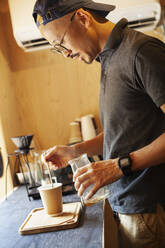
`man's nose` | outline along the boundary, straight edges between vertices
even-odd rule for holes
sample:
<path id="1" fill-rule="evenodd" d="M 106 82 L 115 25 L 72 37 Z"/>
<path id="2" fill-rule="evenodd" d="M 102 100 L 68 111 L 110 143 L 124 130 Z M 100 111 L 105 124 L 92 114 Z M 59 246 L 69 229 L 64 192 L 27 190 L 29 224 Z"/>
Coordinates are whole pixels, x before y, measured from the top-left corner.
<path id="1" fill-rule="evenodd" d="M 71 56 L 72 52 L 72 50 L 68 49 L 68 50 L 63 52 L 63 56 L 67 58 Z"/>

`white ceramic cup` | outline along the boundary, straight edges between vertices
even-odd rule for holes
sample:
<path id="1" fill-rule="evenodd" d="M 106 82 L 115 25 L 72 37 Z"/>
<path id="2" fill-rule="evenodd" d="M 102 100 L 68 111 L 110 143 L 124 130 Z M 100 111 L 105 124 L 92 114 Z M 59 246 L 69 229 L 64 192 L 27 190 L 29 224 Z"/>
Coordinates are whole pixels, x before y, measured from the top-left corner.
<path id="1" fill-rule="evenodd" d="M 47 214 L 52 216 L 56 216 L 62 214 L 62 210 L 63 206 L 62 201 L 62 184 L 60 183 L 54 183 L 52 187 L 52 184 L 47 184 L 38 188 L 42 201 L 44 208 Z"/>
<path id="2" fill-rule="evenodd" d="M 84 141 L 89 140 L 95 137 L 96 137 L 96 130 L 93 123 L 92 116 L 90 115 L 86 115 L 88 116 L 83 116 L 81 119 L 81 128 L 82 136 Z"/>

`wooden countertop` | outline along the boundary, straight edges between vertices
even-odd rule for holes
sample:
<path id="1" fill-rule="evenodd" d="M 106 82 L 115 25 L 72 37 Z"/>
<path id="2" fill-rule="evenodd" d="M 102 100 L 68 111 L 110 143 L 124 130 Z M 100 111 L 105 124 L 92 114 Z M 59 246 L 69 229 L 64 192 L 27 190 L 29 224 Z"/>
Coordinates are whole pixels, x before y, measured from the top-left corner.
<path id="1" fill-rule="evenodd" d="M 21 186 L 4 202 L 0 206 L 0 247 L 3 248 L 68 248 L 101 248 L 103 243 L 102 241 L 103 223 L 104 218 L 103 213 L 103 203 L 98 203 L 90 207 L 86 208 L 84 213 L 81 218 L 80 225 L 73 229 L 64 230 L 52 232 L 37 234 L 33 235 L 21 236 L 18 232 L 19 228 L 31 210 L 38 207 L 42 207 L 41 200 L 35 200 L 29 201 L 24 186 Z M 63 197 L 63 202 L 71 202 L 80 201 L 76 194 Z"/>

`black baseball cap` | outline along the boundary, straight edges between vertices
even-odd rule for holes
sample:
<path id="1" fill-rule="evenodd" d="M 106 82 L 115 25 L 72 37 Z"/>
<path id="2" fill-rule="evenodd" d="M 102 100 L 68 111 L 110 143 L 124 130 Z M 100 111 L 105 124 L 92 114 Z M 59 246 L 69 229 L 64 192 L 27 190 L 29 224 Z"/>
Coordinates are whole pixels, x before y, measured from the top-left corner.
<path id="1" fill-rule="evenodd" d="M 37 0 L 34 7 L 33 14 L 34 19 L 37 25 L 37 26 L 44 25 L 45 25 L 50 22 L 66 15 L 80 8 L 83 8 L 91 10 L 95 12 L 103 17 L 107 16 L 109 12 L 115 9 L 115 6 L 113 5 L 106 4 L 95 2 L 91 0 Z M 40 24 L 37 20 L 37 15 L 39 15 L 42 17 L 42 21 Z"/>

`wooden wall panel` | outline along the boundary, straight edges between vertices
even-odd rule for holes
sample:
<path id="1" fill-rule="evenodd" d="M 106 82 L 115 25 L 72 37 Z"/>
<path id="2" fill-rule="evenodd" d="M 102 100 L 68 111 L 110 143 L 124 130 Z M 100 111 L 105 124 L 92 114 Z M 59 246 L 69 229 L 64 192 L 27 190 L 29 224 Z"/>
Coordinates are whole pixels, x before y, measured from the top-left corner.
<path id="1" fill-rule="evenodd" d="M 6 167 L 7 163 L 7 153 L 10 153 L 14 151 L 15 147 L 12 143 L 11 139 L 10 139 L 12 136 L 19 135 L 23 132 L 21 123 L 21 119 L 18 113 L 17 109 L 17 105 L 15 95 L 15 91 L 11 76 L 12 76 L 10 69 L 8 60 L 9 56 L 8 49 L 6 45 L 5 34 L 5 28 L 2 24 L 3 20 L 3 15 L 0 15 L 0 71 L 0 90 L 1 94 L 0 103 L 0 146 L 2 149 L 2 154 L 4 162 L 4 166 Z M 4 197 L 5 193 L 5 170 L 4 168 L 4 172 L 3 177 L 0 178 L 0 200 Z M 10 171 L 9 167 L 8 174 L 8 192 L 12 190 L 12 183 Z"/>
<path id="2" fill-rule="evenodd" d="M 4 24 L 8 27 L 6 30 L 6 41 L 9 52 L 9 61 L 12 72 L 12 77 L 20 113 L 23 123 L 23 127 L 27 133 L 33 132 L 41 146 L 44 149 L 55 144 L 67 143 L 69 136 L 69 122 L 85 114 L 92 113 L 96 116 L 97 122 L 100 128 L 98 105 L 99 97 L 99 86 L 100 68 L 99 64 L 95 62 L 93 65 L 86 65 L 81 62 L 72 61 L 64 58 L 62 56 L 53 54 L 47 50 L 29 53 L 24 53 L 21 48 L 18 47 L 13 37 L 9 14 L 6 13 L 4 20 Z"/>
<path id="3" fill-rule="evenodd" d="M 13 152 L 15 148 L 10 139 L 13 136 L 34 133 L 37 140 L 41 148 L 45 149 L 56 144 L 64 144 L 68 143 L 69 137 L 69 123 L 79 117 L 91 113 L 95 115 L 98 126 L 100 126 L 98 110 L 100 65 L 96 62 L 92 65 L 86 65 L 83 63 L 64 59 L 62 56 L 52 54 L 48 50 L 30 53 L 24 53 L 17 45 L 13 37 L 9 14 L 3 12 L 0 19 L 0 54 L 1 94 L 0 111 L 1 115 L 0 124 L 0 145 L 3 149 L 4 161 L 6 165 L 7 152 Z M 4 177 L 0 179 L 0 186 L 2 190 L 0 193 L 0 199 L 4 194 Z M 8 173 L 9 179 L 8 191 L 12 190 L 12 186 L 10 173 Z"/>
<path id="4" fill-rule="evenodd" d="M 10 11 L 9 10 L 8 4 L 8 0 L 0 0 L 0 12 L 2 13 Z"/>
<path id="5" fill-rule="evenodd" d="M 39 52 L 24 53 L 21 48 L 18 47 L 13 37 L 9 15 L 6 14 L 5 22 L 8 27 L 6 34 L 7 36 L 7 43 L 10 53 L 10 63 L 13 79 L 13 84 L 15 85 L 16 95 L 20 113 L 26 133 L 34 133 L 43 150 L 44 149 L 55 144 L 67 143 L 69 138 L 69 122 L 73 121 L 76 118 L 86 114 L 91 113 L 95 115 L 100 129 L 99 113 L 98 109 L 99 93 L 100 64 L 96 63 L 90 65 L 86 65 L 82 62 L 73 61 L 66 59 L 59 55 L 52 54 L 49 50 L 37 51 Z"/>
<path id="6" fill-rule="evenodd" d="M 26 124 L 26 130 L 34 133 L 43 149 L 47 148 L 56 144 L 64 144 L 68 143 L 69 135 L 69 123 L 77 118 L 90 113 L 95 115 L 99 126 L 98 108 L 99 94 L 99 74 L 100 70 L 99 65 L 96 64 L 88 66 L 74 62 L 67 61 L 63 58 L 63 64 L 56 63 L 52 65 L 45 65 L 45 67 L 39 67 L 37 68 L 13 72 L 13 76 L 15 87 L 17 94 L 17 98 L 21 115 L 23 117 Z"/>
<path id="7" fill-rule="evenodd" d="M 9 14 L 6 14 L 4 21 L 8 28 L 6 31 L 6 40 L 9 51 L 10 57 L 9 57 L 12 74 L 12 80 L 14 87 L 18 105 L 18 109 L 23 123 L 23 127 L 26 133 L 34 133 L 36 138 L 42 149 L 44 149 L 56 144 L 64 144 L 68 143 L 69 137 L 69 122 L 73 121 L 76 118 L 90 113 L 94 114 L 100 131 L 99 110 L 98 111 L 99 92 L 100 65 L 96 62 L 91 65 L 87 65 L 82 62 L 65 59 L 63 56 L 54 54 L 48 50 L 44 50 L 36 52 L 26 53 L 20 48 L 17 45 L 13 37 Z"/>
<path id="8" fill-rule="evenodd" d="M 165 0 L 160 0 L 161 5 L 164 6 L 165 6 Z"/>

